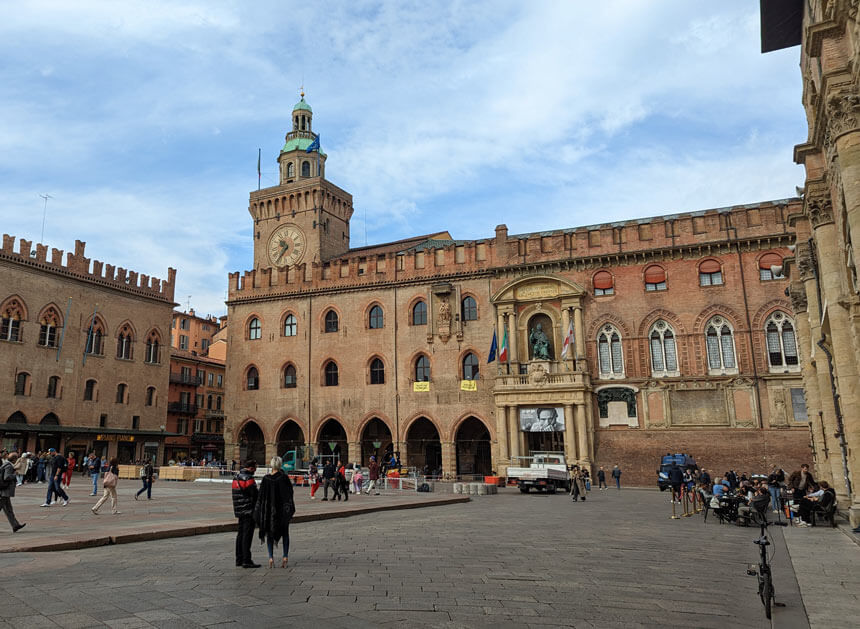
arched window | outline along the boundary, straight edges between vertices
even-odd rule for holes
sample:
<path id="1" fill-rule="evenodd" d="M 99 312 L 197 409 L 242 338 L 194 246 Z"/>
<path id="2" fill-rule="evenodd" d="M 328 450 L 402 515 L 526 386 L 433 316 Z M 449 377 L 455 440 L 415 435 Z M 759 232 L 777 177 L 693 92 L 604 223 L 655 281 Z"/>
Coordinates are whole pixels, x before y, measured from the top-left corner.
<path id="1" fill-rule="evenodd" d="M 374 358 L 370 365 L 370 384 L 385 384 L 385 370 L 383 361 L 378 358 Z"/>
<path id="2" fill-rule="evenodd" d="M 207 398 L 207 404 L 206 408 L 211 410 L 213 407 L 213 395 L 208 393 Z"/>
<path id="3" fill-rule="evenodd" d="M 702 262 L 699 266 L 699 278 L 700 286 L 723 285 L 723 280 L 721 266 L 718 261 L 710 259 Z"/>
<path id="4" fill-rule="evenodd" d="M 296 368 L 292 365 L 287 365 L 284 370 L 284 388 L 297 388 L 297 377 Z"/>
<path id="5" fill-rule="evenodd" d="M 288 179 L 289 178 L 294 178 L 295 176 L 295 166 L 293 162 L 289 162 L 287 165 L 287 170 L 286 170 Z"/>
<path id="6" fill-rule="evenodd" d="M 216 397 L 216 410 L 221 410 L 222 406 L 222 398 L 220 395 Z"/>
<path id="7" fill-rule="evenodd" d="M 296 336 L 297 332 L 297 322 L 296 317 L 292 314 L 288 314 L 284 320 L 284 329 L 283 334 L 285 337 L 289 337 Z"/>
<path id="8" fill-rule="evenodd" d="M 246 379 L 246 390 L 259 390 L 259 376 L 257 368 L 252 366 L 247 370 Z"/>
<path id="9" fill-rule="evenodd" d="M 771 369 L 781 369 L 787 367 L 796 367 L 799 363 L 795 331 L 792 320 L 782 311 L 775 311 L 768 319 L 765 326 L 767 343 L 768 359 Z"/>
<path id="10" fill-rule="evenodd" d="M 463 298 L 461 306 L 461 317 L 463 321 L 472 321 L 478 319 L 478 310 L 476 301 L 472 296 L 468 296 Z"/>
<path id="11" fill-rule="evenodd" d="M 16 374 L 15 383 L 15 395 L 20 396 L 24 396 L 29 395 L 29 389 L 30 377 L 28 373 L 24 372 L 20 372 Z"/>
<path id="12" fill-rule="evenodd" d="M 146 391 L 146 398 L 145 405 L 149 407 L 154 406 L 155 403 L 156 391 L 155 387 L 149 386 Z"/>
<path id="13" fill-rule="evenodd" d="M 15 342 L 20 342 L 20 323 L 24 318 L 24 307 L 18 300 L 13 298 L 4 303 L 2 311 L 0 311 L 0 340 Z"/>
<path id="14" fill-rule="evenodd" d="M 310 177 L 310 162 L 307 161 L 303 161 L 301 167 L 301 176 L 304 177 Z"/>
<path id="15" fill-rule="evenodd" d="M 764 281 L 784 279 L 783 270 L 783 260 L 777 253 L 767 253 L 759 259 L 760 280 Z"/>
<path id="16" fill-rule="evenodd" d="M 60 316 L 53 307 L 48 307 L 40 318 L 40 332 L 38 344 L 45 347 L 56 347 L 58 339 L 58 328 L 61 327 Z"/>
<path id="17" fill-rule="evenodd" d="M 97 355 L 102 355 L 103 351 L 103 338 L 105 334 L 104 323 L 98 318 L 96 317 L 88 323 L 90 324 L 87 330 L 86 349 L 86 354 Z"/>
<path id="18" fill-rule="evenodd" d="M 624 368 L 622 347 L 620 335 L 614 326 L 607 324 L 601 328 L 597 338 L 598 346 L 598 352 L 599 372 L 602 377 L 620 376 L 624 374 Z"/>
<path id="19" fill-rule="evenodd" d="M 325 386 L 338 386 L 338 369 L 337 365 L 334 361 L 330 361 L 326 363 L 324 368 Z"/>
<path id="20" fill-rule="evenodd" d="M 124 404 L 126 401 L 127 385 L 122 383 L 117 385 L 115 402 L 118 404 Z"/>
<path id="21" fill-rule="evenodd" d="M 646 291 L 662 291 L 667 289 L 667 286 L 665 270 L 661 267 L 657 265 L 651 265 L 645 269 L 645 283 Z"/>
<path id="22" fill-rule="evenodd" d="M 723 370 L 736 368 L 736 362 L 732 330 L 725 319 L 719 315 L 709 321 L 706 327 L 706 341 L 709 370 Z"/>
<path id="23" fill-rule="evenodd" d="M 594 295 L 598 296 L 603 295 L 610 295 L 614 294 L 614 283 L 612 275 L 607 271 L 598 271 L 593 277 Z"/>
<path id="24" fill-rule="evenodd" d="M 374 305 L 370 310 L 369 315 L 369 319 L 368 323 L 370 329 L 379 329 L 383 328 L 384 322 L 383 309 L 378 305 Z"/>
<path id="25" fill-rule="evenodd" d="M 85 384 L 84 399 L 86 401 L 94 401 L 95 397 L 95 393 L 97 384 L 97 381 L 93 379 L 88 379 Z"/>
<path id="26" fill-rule="evenodd" d="M 415 360 L 415 381 L 422 382 L 430 381 L 431 370 L 430 369 L 430 362 L 427 356 L 421 355 Z"/>
<path id="27" fill-rule="evenodd" d="M 412 309 L 412 325 L 427 325 L 427 304 L 422 300 L 415 303 Z"/>
<path id="28" fill-rule="evenodd" d="M 248 336 L 249 340 L 257 340 L 261 338 L 261 322 L 257 317 L 253 317 L 249 322 L 248 327 Z"/>
<path id="29" fill-rule="evenodd" d="M 132 355 L 133 337 L 131 329 L 129 325 L 125 323 L 122 327 L 117 338 L 117 358 L 121 359 L 130 360 L 132 359 Z"/>
<path id="30" fill-rule="evenodd" d="M 653 375 L 669 375 L 677 373 L 678 369 L 675 339 L 673 330 L 669 324 L 663 320 L 658 320 L 652 327 L 649 335 L 652 369 Z"/>
<path id="31" fill-rule="evenodd" d="M 147 338 L 145 350 L 145 362 L 151 364 L 159 364 L 160 360 L 160 347 L 158 333 L 152 330 Z"/>
<path id="32" fill-rule="evenodd" d="M 325 322 L 325 333 L 334 333 L 338 331 L 338 325 L 339 323 L 337 314 L 334 310 L 330 310 L 326 312 L 324 320 Z"/>
<path id="33" fill-rule="evenodd" d="M 462 364 L 463 380 L 477 380 L 479 377 L 479 362 L 477 356 L 469 351 L 463 359 Z"/>
<path id="34" fill-rule="evenodd" d="M 48 383 L 47 398 L 55 398 L 59 397 L 60 389 L 60 378 L 57 376 L 51 376 Z"/>

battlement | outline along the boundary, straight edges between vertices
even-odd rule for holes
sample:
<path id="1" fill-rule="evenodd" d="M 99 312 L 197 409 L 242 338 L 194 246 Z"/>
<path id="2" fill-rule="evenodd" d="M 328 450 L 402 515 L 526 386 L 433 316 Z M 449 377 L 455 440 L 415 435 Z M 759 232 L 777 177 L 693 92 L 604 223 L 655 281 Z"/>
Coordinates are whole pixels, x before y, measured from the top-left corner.
<path id="1" fill-rule="evenodd" d="M 3 233 L 0 258 L 47 271 L 53 272 L 148 297 L 172 302 L 174 297 L 176 270 L 168 267 L 168 280 L 163 280 L 85 257 L 85 242 L 76 239 L 74 253 L 68 251 L 64 265 L 63 260 L 64 251 L 56 248 L 50 248 L 50 259 L 48 259 L 48 246 L 23 239 L 19 240 L 17 252 L 15 249 L 16 237 Z"/>
<path id="2" fill-rule="evenodd" d="M 793 232 L 787 217 L 802 210 L 801 199 L 786 199 L 761 203 L 683 213 L 541 232 L 509 235 L 505 225 L 496 226 L 494 238 L 465 241 L 429 239 L 421 243 L 410 242 L 399 250 L 389 243 L 352 250 L 329 261 L 306 263 L 289 269 L 264 268 L 229 274 L 229 300 L 267 297 L 317 291 L 358 289 L 391 282 L 423 281 L 493 272 L 504 268 L 535 264 L 570 263 L 592 266 L 641 263 L 667 252 L 682 250 L 693 256 L 699 248 L 705 249 L 699 255 L 715 254 L 732 242 L 754 242 L 760 248 L 781 247 Z"/>

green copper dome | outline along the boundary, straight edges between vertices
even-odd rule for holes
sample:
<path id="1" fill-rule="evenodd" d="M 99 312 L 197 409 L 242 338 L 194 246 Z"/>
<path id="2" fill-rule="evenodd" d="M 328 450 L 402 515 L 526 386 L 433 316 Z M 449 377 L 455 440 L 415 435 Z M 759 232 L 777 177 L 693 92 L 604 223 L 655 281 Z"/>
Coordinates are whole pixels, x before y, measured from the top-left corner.
<path id="1" fill-rule="evenodd" d="M 313 141 L 311 138 L 303 137 L 296 137 L 286 141 L 281 150 L 282 153 L 297 150 L 305 151 L 310 146 Z M 325 152 L 320 151 L 321 155 L 326 156 Z"/>
<path id="2" fill-rule="evenodd" d="M 302 96 L 301 100 L 294 106 L 293 111 L 304 110 L 312 113 L 312 109 L 310 105 L 306 102 L 303 96 Z"/>

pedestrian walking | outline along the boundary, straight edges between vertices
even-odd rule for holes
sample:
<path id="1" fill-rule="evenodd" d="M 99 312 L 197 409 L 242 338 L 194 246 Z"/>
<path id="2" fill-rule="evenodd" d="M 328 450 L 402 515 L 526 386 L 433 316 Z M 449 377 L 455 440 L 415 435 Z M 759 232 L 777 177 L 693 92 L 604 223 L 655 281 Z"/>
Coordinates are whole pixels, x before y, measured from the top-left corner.
<path id="1" fill-rule="evenodd" d="M 358 463 L 354 463 L 354 468 L 353 475 L 351 480 L 353 487 L 353 491 L 356 495 L 360 495 L 362 490 L 363 481 L 363 477 L 362 470 Z"/>
<path id="2" fill-rule="evenodd" d="M 368 486 L 365 492 L 368 496 L 373 489 L 375 495 L 379 495 L 378 489 L 376 486 L 379 479 L 379 473 L 380 469 L 375 456 L 371 456 L 370 460 L 368 477 L 369 481 Z"/>
<path id="3" fill-rule="evenodd" d="M 681 488 L 684 483 L 684 473 L 680 466 L 676 464 L 668 470 L 668 480 L 672 490 L 672 500 L 680 503 L 681 497 Z"/>
<path id="4" fill-rule="evenodd" d="M 615 481 L 617 490 L 620 490 L 621 488 L 620 480 L 622 472 L 618 465 L 616 464 L 613 469 L 611 475 Z"/>
<path id="5" fill-rule="evenodd" d="M 257 527 L 260 540 L 266 542 L 268 553 L 268 568 L 274 568 L 274 548 L 280 542 L 282 546 L 281 568 L 287 568 L 290 541 L 289 534 L 289 523 L 295 512 L 293 485 L 288 476 L 281 471 L 282 461 L 281 457 L 274 456 L 269 463 L 273 472 L 263 477 L 259 490 L 259 494 L 254 509 L 254 521 Z"/>
<path id="6" fill-rule="evenodd" d="M 331 460 L 324 464 L 322 473 L 324 484 L 324 496 L 323 501 L 327 501 L 329 488 L 332 488 L 333 492 L 332 500 L 334 500 L 337 494 L 336 469 L 333 461 Z"/>
<path id="7" fill-rule="evenodd" d="M 98 511 L 105 502 L 110 498 L 111 500 L 112 515 L 118 515 L 122 513 L 118 509 L 117 487 L 118 483 L 118 459 L 115 457 L 110 459 L 108 469 L 105 473 L 103 481 L 103 495 L 91 509 L 93 514 L 98 515 Z"/>
<path id="8" fill-rule="evenodd" d="M 577 499 L 586 500 L 586 488 L 585 479 L 578 466 L 574 466 L 571 475 L 571 488 L 570 492 L 573 502 L 577 502 Z"/>
<path id="9" fill-rule="evenodd" d="M 91 496 L 97 495 L 98 491 L 98 481 L 101 475 L 102 459 L 93 452 L 87 460 L 86 466 L 91 478 L 93 486 Z"/>
<path id="10" fill-rule="evenodd" d="M 597 475 L 598 478 L 599 490 L 607 489 L 606 479 L 606 475 L 603 466 L 600 466 Z"/>
<path id="11" fill-rule="evenodd" d="M 66 459 L 63 455 L 58 453 L 55 448 L 49 448 L 48 452 L 50 469 L 48 479 L 48 488 L 45 502 L 40 506 L 45 507 L 50 507 L 55 497 L 63 500 L 63 506 L 67 505 L 69 501 L 69 497 L 63 489 L 61 485 L 68 464 Z"/>
<path id="12" fill-rule="evenodd" d="M 349 485 L 346 479 L 345 465 L 342 462 L 338 461 L 337 468 L 337 472 L 335 480 L 336 484 L 336 496 L 338 501 L 343 497 L 344 502 L 349 500 Z"/>
<path id="13" fill-rule="evenodd" d="M 63 475 L 63 483 L 67 489 L 70 486 L 71 479 L 76 465 L 76 458 L 74 452 L 69 452 L 67 459 L 67 466 L 65 471 Z"/>
<path id="14" fill-rule="evenodd" d="M 308 477 L 310 488 L 310 498 L 315 500 L 315 494 L 320 485 L 320 477 L 316 459 L 314 459 L 309 463 L 308 473 Z"/>
<path id="15" fill-rule="evenodd" d="M 37 469 L 36 474 L 37 484 L 40 484 L 46 482 L 46 472 L 48 459 L 46 454 L 43 450 L 39 455 L 37 463 Z"/>
<path id="16" fill-rule="evenodd" d="M 767 481 L 768 485 L 768 489 L 771 499 L 771 506 L 774 513 L 779 513 L 781 509 L 781 496 L 782 486 L 785 480 L 785 474 L 781 469 L 774 465 L 771 472 L 768 477 Z"/>
<path id="17" fill-rule="evenodd" d="M 5 514 L 14 533 L 23 528 L 26 525 L 19 523 L 14 513 L 11 500 L 15 496 L 16 480 L 15 464 L 18 460 L 18 454 L 14 452 L 7 455 L 5 460 L 0 467 L 0 508 Z"/>
<path id="18" fill-rule="evenodd" d="M 147 492 L 147 499 L 151 501 L 151 494 L 154 475 L 154 467 L 151 460 L 148 460 L 144 465 L 141 471 L 142 488 L 135 493 L 134 498 L 136 501 L 143 492 Z"/>
<path id="19" fill-rule="evenodd" d="M 26 453 L 19 457 L 16 454 L 16 459 L 13 464 L 14 471 L 17 479 L 16 487 L 24 484 L 24 479 L 29 469 L 30 460 L 28 454 Z"/>
<path id="20" fill-rule="evenodd" d="M 236 567 L 251 568 L 259 568 L 260 564 L 253 563 L 251 553 L 251 546 L 254 528 L 254 511 L 258 496 L 258 489 L 254 477 L 256 469 L 256 463 L 253 459 L 249 459 L 235 476 L 232 482 L 232 499 L 234 515 L 238 520 L 238 527 L 235 548 Z"/>

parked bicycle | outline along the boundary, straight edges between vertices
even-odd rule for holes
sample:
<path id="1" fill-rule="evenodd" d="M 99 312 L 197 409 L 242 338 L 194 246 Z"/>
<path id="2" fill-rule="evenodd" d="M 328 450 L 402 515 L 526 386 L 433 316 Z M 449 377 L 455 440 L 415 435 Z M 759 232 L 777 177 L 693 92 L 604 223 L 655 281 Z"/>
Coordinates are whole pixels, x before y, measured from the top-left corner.
<path id="1" fill-rule="evenodd" d="M 782 606 L 779 604 L 775 603 L 774 596 L 775 592 L 772 580 L 772 575 L 770 561 L 768 555 L 767 547 L 771 545 L 766 532 L 766 527 L 771 525 L 782 526 L 787 526 L 787 523 L 781 522 L 761 522 L 761 536 L 752 543 L 759 545 L 760 555 L 760 562 L 757 568 L 753 565 L 748 566 L 747 575 L 758 577 L 758 592 L 765 610 L 766 618 L 770 619 L 772 615 L 772 606 Z"/>

